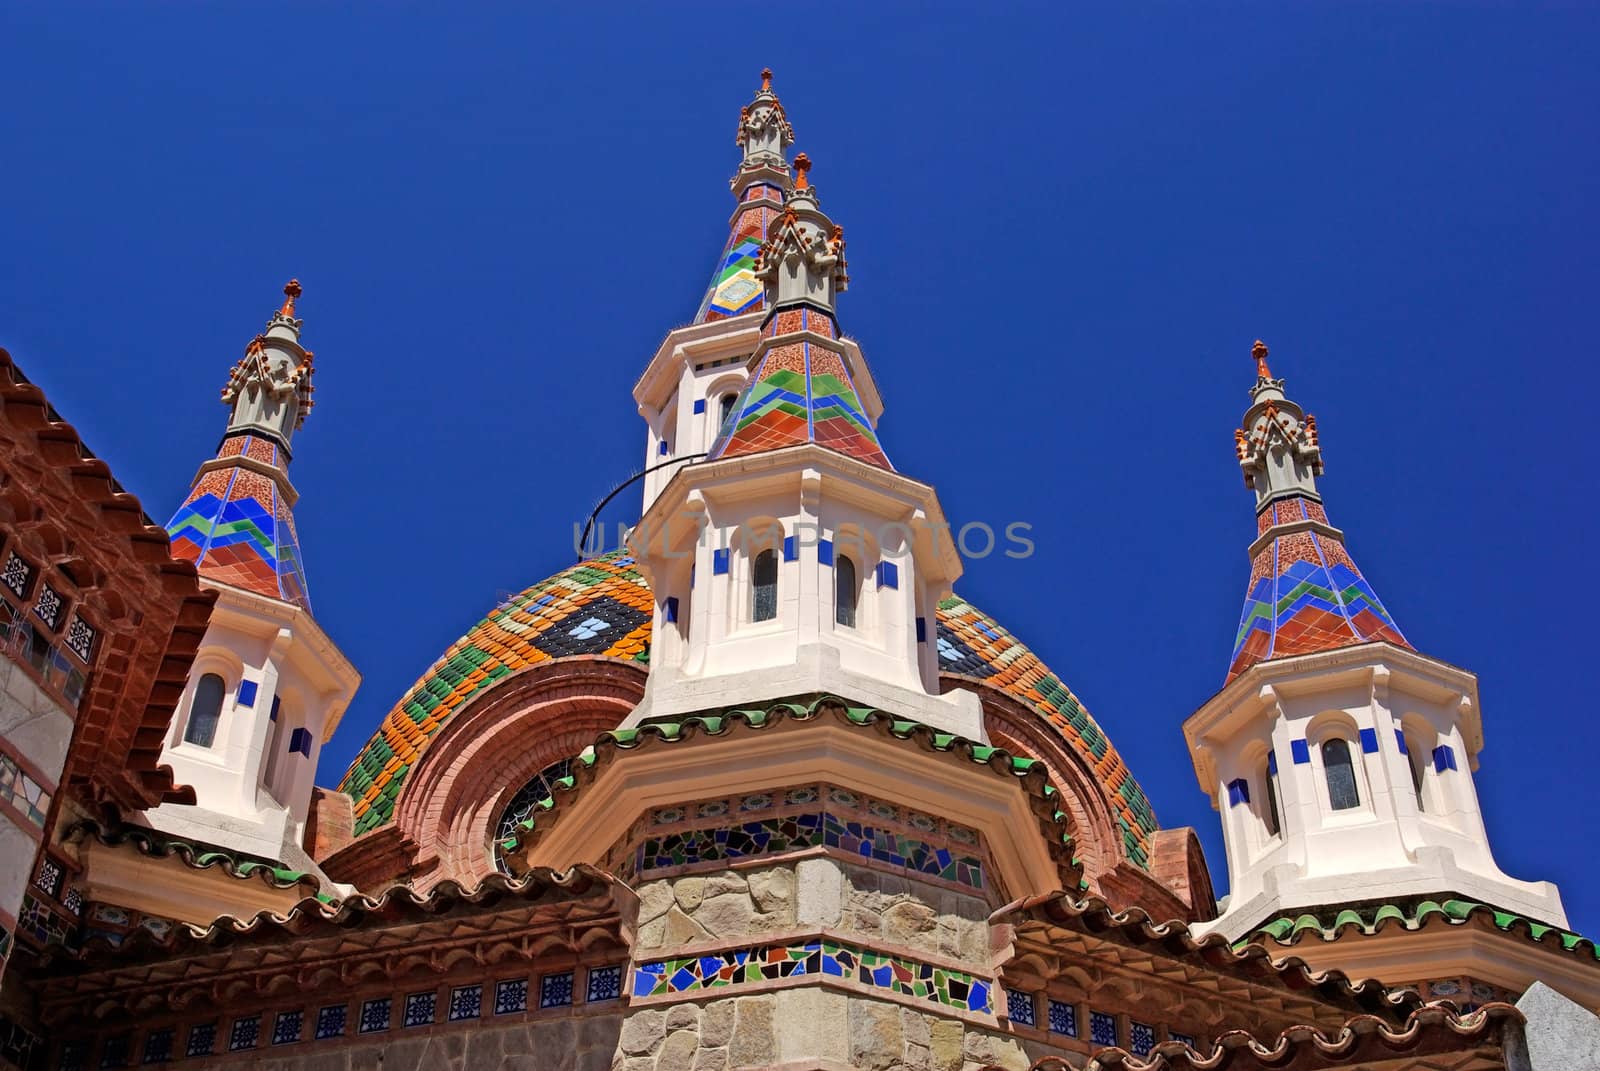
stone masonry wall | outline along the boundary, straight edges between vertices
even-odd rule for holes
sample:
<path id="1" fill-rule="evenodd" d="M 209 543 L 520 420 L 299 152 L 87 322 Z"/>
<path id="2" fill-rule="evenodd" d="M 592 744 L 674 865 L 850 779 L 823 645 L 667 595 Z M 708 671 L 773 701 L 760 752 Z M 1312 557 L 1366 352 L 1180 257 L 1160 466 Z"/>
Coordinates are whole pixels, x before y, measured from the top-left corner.
<path id="1" fill-rule="evenodd" d="M 915 1005 L 821 985 L 821 979 L 768 992 L 738 984 L 685 992 L 678 1003 L 634 1007 L 621 1029 L 615 1071 L 742 1071 L 773 1066 L 893 1071 L 973 1071 L 990 1063 L 1020 1071 L 1030 1064 L 1030 1055 L 1010 1035 L 940 1011 L 941 1004 L 920 1001 Z M 866 947 L 960 962 L 975 975 L 989 976 L 989 905 L 983 897 L 824 855 L 792 861 L 661 878 L 640 883 L 637 937 L 632 951 L 635 963 L 675 955 L 680 949 L 748 942 L 755 946 L 780 933 L 825 930 Z"/>

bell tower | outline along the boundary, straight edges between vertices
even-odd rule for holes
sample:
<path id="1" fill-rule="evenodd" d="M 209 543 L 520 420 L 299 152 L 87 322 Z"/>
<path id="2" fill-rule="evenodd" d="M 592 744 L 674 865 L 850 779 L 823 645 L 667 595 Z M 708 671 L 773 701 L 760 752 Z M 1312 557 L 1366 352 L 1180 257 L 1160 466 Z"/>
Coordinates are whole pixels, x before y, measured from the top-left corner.
<path id="1" fill-rule="evenodd" d="M 1424 900 L 1468 900 L 1558 928 L 1567 921 L 1555 885 L 1507 877 L 1493 859 L 1473 780 L 1484 741 L 1477 680 L 1472 673 L 1415 650 L 1348 551 L 1343 532 L 1331 524 L 1316 482 L 1324 466 L 1316 421 L 1289 398 L 1267 365 L 1268 348 L 1258 341 L 1251 354 L 1256 374 L 1242 428 L 1235 432 L 1236 453 L 1246 486 L 1254 493 L 1258 534 L 1249 549 L 1252 570 L 1223 688 L 1183 724 L 1199 783 L 1222 815 L 1231 890 L 1222 915 L 1208 927 L 1238 939 L 1281 917 L 1384 902 L 1402 914 Z M 1485 971 L 1458 956 L 1449 969 L 1481 978 Z M 1385 982 L 1405 982 L 1371 966 Z"/>
<path id="2" fill-rule="evenodd" d="M 965 691 L 940 695 L 934 631 L 936 607 L 962 569 L 933 488 L 895 472 L 877 436 L 877 396 L 859 346 L 841 336 L 835 303 L 848 284 L 843 230 L 822 210 L 804 153 L 793 161 L 797 177 L 761 245 L 752 270 L 764 292 L 760 322 L 751 324 L 742 386 L 704 458 L 662 475 L 629 542 L 656 595 L 651 671 L 645 697 L 626 725 L 720 705 L 769 700 L 774 696 L 828 693 L 902 712 L 909 718 L 976 740 L 986 740 L 976 697 Z"/>
<path id="3" fill-rule="evenodd" d="M 283 303 L 230 371 L 221 398 L 229 413 L 217 454 L 200 465 L 188 497 L 167 524 L 174 556 L 196 562 L 202 584 L 219 596 L 161 753 L 180 782 L 195 787 L 195 806 L 165 805 L 145 813 L 145 819 L 163 833 L 320 875 L 303 845 L 320 747 L 332 736 L 360 681 L 359 675 L 313 617 L 293 509 L 299 495 L 288 477 L 291 445 L 312 407 L 313 354 L 299 342 L 303 321 L 295 315 L 301 284 L 289 281 Z M 148 903 L 159 891 L 133 890 L 104 896 L 111 903 Z M 197 904 L 149 905 L 150 912 L 183 919 L 198 911 Z"/>

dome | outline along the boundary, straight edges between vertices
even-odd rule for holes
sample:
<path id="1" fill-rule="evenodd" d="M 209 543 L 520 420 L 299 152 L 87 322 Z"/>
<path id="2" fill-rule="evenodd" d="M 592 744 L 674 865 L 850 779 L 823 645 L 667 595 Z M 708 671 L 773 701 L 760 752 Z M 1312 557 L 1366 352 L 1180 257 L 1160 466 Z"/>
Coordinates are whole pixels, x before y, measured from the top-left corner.
<path id="1" fill-rule="evenodd" d="M 355 834 L 365 833 L 390 823 L 402 783 L 433 735 L 462 705 L 497 682 L 528 666 L 570 656 L 598 656 L 637 662 L 643 671 L 648 665 L 653 603 L 651 590 L 625 548 L 582 562 L 512 596 L 457 640 L 392 709 L 352 763 L 339 787 L 354 800 Z M 1027 707 L 1050 726 L 1094 771 L 1118 811 L 1115 817 L 1129 860 L 1147 868 L 1151 838 L 1158 825 L 1144 792 L 1099 726 L 1060 679 L 1041 660 L 987 615 L 958 596 L 939 604 L 936 636 L 941 672 L 968 684 L 996 689 Z"/>

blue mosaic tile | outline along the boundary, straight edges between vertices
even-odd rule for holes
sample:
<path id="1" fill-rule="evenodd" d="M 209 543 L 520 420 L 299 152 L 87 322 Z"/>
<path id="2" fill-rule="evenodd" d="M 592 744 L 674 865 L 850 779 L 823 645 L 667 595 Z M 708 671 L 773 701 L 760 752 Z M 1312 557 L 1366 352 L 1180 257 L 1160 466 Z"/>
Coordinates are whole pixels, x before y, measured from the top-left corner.
<path id="1" fill-rule="evenodd" d="M 1118 1044 L 1116 1018 L 1112 1015 L 1092 1010 L 1090 1014 L 1091 1024 L 1091 1042 L 1098 1046 L 1113 1046 Z"/>
<path id="2" fill-rule="evenodd" d="M 574 974 L 570 971 L 544 975 L 540 981 L 540 1009 L 572 1005 L 574 995 Z"/>
<path id="3" fill-rule="evenodd" d="M 194 1025 L 190 1031 L 185 1052 L 186 1057 L 190 1058 L 209 1055 L 213 1054 L 217 1031 L 217 1022 Z"/>
<path id="4" fill-rule="evenodd" d="M 447 1019 L 452 1022 L 479 1018 L 481 1014 L 482 998 L 482 985 L 473 985 L 452 989 Z"/>
<path id="5" fill-rule="evenodd" d="M 300 1041 L 303 1029 L 304 1013 L 300 1010 L 279 1012 L 275 1022 L 271 1041 L 272 1045 L 292 1044 Z"/>
<path id="6" fill-rule="evenodd" d="M 1156 1044 L 1155 1028 L 1151 1025 L 1134 1021 L 1130 1021 L 1129 1049 L 1135 1056 L 1148 1056 Z"/>
<path id="7" fill-rule="evenodd" d="M 786 944 L 770 945 L 646 962 L 634 970 L 632 989 L 634 997 L 697 992 L 804 975 L 830 976 L 963 1010 L 993 1014 L 993 983 L 962 972 L 909 959 L 887 955 L 829 939 L 801 940 Z"/>
<path id="8" fill-rule="evenodd" d="M 622 966 L 592 967 L 588 973 L 586 1003 L 594 1003 L 619 999 L 621 995 L 622 981 Z"/>
<path id="9" fill-rule="evenodd" d="M 1036 1026 L 1035 1004 L 1033 994 L 1013 989 L 1007 988 L 1005 992 L 1008 1019 L 1014 1024 L 1030 1027 Z"/>
<path id="10" fill-rule="evenodd" d="M 403 1026 L 407 1028 L 430 1025 L 434 1022 L 436 1009 L 437 994 L 432 991 L 407 995 L 405 1002 Z"/>
<path id="11" fill-rule="evenodd" d="M 390 1026 L 392 1001 L 388 998 L 375 998 L 363 1002 L 358 1032 L 362 1034 L 387 1030 Z"/>
<path id="12" fill-rule="evenodd" d="M 260 1014 L 234 1019 L 231 1029 L 228 1048 L 230 1052 L 251 1049 L 257 1046 L 260 1037 L 261 1017 Z"/>
<path id="13" fill-rule="evenodd" d="M 529 982 L 525 979 L 502 980 L 496 984 L 494 1014 L 499 1015 L 526 1011 Z"/>
<path id="14" fill-rule="evenodd" d="M 323 1007 L 319 1010 L 314 1037 L 317 1041 L 343 1036 L 347 1026 L 347 1005 L 341 1004 Z"/>
<path id="15" fill-rule="evenodd" d="M 1048 1004 L 1048 1028 L 1050 1032 L 1074 1038 L 1078 1037 L 1077 1012 L 1076 1007 L 1072 1004 L 1051 999 Z"/>

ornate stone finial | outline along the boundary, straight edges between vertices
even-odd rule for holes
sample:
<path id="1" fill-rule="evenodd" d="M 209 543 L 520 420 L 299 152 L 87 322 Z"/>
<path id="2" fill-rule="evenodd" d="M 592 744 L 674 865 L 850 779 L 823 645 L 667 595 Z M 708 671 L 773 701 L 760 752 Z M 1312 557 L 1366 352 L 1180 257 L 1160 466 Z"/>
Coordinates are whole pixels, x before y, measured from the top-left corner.
<path id="1" fill-rule="evenodd" d="M 769 66 L 761 71 L 762 82 L 761 87 L 761 92 L 771 92 L 771 85 L 773 72 Z"/>
<path id="2" fill-rule="evenodd" d="M 809 189 L 808 173 L 812 165 L 808 155 L 802 152 L 795 158 L 793 165 L 797 173 L 795 184 L 795 190 Z"/>
<path id="3" fill-rule="evenodd" d="M 1258 338 L 1254 343 L 1251 351 L 1252 357 L 1256 360 L 1258 377 L 1262 379 L 1272 379 L 1271 373 L 1267 361 L 1269 350 L 1265 343 Z"/>
<path id="4" fill-rule="evenodd" d="M 278 314 L 286 318 L 293 318 L 295 311 L 295 304 L 298 298 L 302 293 L 302 288 L 297 279 L 292 279 L 282 288 L 286 298 Z"/>

